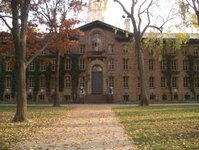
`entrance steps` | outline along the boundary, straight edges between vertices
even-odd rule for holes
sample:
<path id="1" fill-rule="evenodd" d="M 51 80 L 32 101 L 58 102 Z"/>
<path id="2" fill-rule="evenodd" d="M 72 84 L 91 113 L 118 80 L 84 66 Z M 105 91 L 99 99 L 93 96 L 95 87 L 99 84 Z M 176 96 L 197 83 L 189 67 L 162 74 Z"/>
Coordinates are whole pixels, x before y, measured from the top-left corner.
<path id="1" fill-rule="evenodd" d="M 108 103 L 108 96 L 106 95 L 86 95 L 84 101 L 85 104 L 103 104 Z"/>

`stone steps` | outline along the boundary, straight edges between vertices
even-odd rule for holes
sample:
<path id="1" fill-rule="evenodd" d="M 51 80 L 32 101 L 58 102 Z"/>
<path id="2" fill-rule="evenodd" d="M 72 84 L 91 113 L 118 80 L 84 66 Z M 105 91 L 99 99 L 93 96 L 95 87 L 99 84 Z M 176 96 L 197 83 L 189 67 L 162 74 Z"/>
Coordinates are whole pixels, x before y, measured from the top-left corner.
<path id="1" fill-rule="evenodd" d="M 84 101 L 85 104 L 103 104 L 108 103 L 108 96 L 106 95 L 86 95 Z"/>

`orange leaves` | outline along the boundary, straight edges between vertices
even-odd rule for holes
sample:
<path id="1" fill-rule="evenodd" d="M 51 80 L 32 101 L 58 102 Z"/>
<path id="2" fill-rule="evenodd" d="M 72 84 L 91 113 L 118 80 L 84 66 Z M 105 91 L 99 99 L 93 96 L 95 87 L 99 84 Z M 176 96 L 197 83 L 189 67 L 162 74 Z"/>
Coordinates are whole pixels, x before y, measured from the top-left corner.
<path id="1" fill-rule="evenodd" d="M 0 56 L 4 56 L 11 55 L 14 53 L 14 47 L 11 33 L 5 32 L 0 32 Z"/>
<path id="2" fill-rule="evenodd" d="M 69 42 L 68 45 L 67 49 L 74 51 L 73 52 L 77 51 L 79 42 L 75 40 L 73 40 Z"/>

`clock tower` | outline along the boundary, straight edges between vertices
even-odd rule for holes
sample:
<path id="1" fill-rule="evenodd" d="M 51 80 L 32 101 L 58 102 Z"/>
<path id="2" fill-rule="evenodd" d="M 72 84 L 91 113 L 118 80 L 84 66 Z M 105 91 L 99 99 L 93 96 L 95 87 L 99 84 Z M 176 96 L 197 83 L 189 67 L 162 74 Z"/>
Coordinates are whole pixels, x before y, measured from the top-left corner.
<path id="1" fill-rule="evenodd" d="M 108 0 L 88 0 L 88 4 L 87 8 L 88 6 L 87 15 L 87 19 L 86 21 L 87 23 L 97 20 L 104 22 L 104 14 L 106 10 L 106 5 Z"/>

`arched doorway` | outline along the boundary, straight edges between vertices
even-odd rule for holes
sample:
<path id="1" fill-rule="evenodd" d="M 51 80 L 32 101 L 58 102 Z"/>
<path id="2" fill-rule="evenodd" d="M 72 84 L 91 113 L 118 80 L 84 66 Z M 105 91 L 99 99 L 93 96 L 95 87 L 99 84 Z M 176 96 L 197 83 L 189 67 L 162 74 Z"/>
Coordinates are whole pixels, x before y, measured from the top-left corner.
<path id="1" fill-rule="evenodd" d="M 101 66 L 99 65 L 95 65 L 94 67 L 93 65 L 92 72 L 92 94 L 102 94 L 103 92 L 103 72 L 102 72 L 103 70 Z"/>

